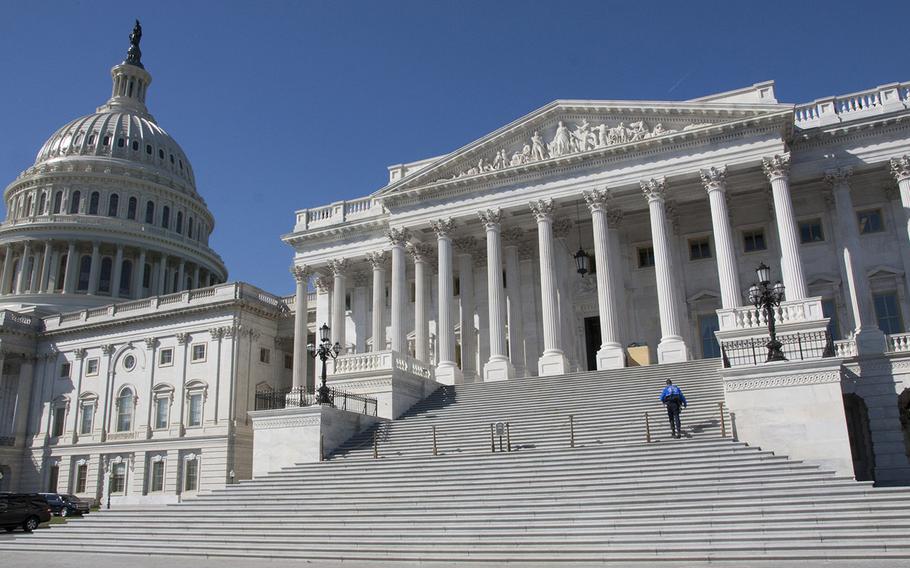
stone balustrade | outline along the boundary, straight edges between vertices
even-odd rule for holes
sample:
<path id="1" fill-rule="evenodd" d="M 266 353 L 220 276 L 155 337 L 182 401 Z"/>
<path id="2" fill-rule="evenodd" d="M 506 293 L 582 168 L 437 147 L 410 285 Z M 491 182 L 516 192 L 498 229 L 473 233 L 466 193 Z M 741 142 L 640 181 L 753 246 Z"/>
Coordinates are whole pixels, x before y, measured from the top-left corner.
<path id="1" fill-rule="evenodd" d="M 897 334 L 892 334 L 887 336 L 887 351 L 890 352 L 897 353 L 910 352 L 910 333 L 901 333 Z"/>
<path id="2" fill-rule="evenodd" d="M 359 199 L 334 202 L 326 206 L 296 211 L 295 231 L 302 231 L 326 227 L 366 218 L 378 216 L 386 212 L 380 200 L 373 197 L 367 197 Z"/>
<path id="3" fill-rule="evenodd" d="M 842 340 L 838 340 L 834 341 L 835 357 L 842 358 L 848 358 L 857 356 L 857 348 L 855 340 L 851 339 L 846 339 Z"/>
<path id="4" fill-rule="evenodd" d="M 907 108 L 910 104 L 910 83 L 892 83 L 856 93 L 834 97 L 818 99 L 810 103 L 796 106 L 794 110 L 794 122 L 797 127 L 808 128 L 852 120 L 870 114 L 879 114 Z"/>
<path id="5" fill-rule="evenodd" d="M 814 297 L 800 300 L 784 301 L 775 311 L 775 323 L 779 326 L 785 326 L 789 324 L 814 323 L 824 319 L 822 309 L 821 298 Z M 752 306 L 741 307 L 718 310 L 719 322 L 719 327 L 722 332 L 737 330 L 767 330 L 768 322 L 765 312 Z"/>
<path id="6" fill-rule="evenodd" d="M 206 288 L 202 288 L 161 296 L 157 296 L 118 304 L 114 304 L 80 311 L 49 316 L 43 319 L 45 331 L 55 331 L 83 325 L 87 323 L 97 323 L 113 321 L 161 312 L 241 300 L 251 301 L 275 310 L 285 311 L 286 307 L 282 298 L 268 293 L 254 286 L 243 283 L 229 283 Z"/>
<path id="7" fill-rule="evenodd" d="M 407 373 L 428 379 L 433 379 L 433 370 L 431 366 L 410 357 L 391 350 L 338 356 L 334 361 L 332 372 L 334 376 L 398 370 Z"/>

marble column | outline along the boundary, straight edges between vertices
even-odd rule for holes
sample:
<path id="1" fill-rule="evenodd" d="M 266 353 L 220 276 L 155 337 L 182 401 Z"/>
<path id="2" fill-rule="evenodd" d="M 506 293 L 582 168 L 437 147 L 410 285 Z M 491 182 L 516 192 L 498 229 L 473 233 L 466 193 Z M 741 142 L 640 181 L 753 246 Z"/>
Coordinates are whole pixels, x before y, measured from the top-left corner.
<path id="1" fill-rule="evenodd" d="M 366 257 L 372 268 L 372 283 L 373 287 L 372 304 L 371 336 L 372 340 L 372 351 L 376 352 L 386 350 L 386 337 L 384 320 L 385 302 L 385 286 L 386 256 L 385 251 L 376 251 L 368 253 Z"/>
<path id="2" fill-rule="evenodd" d="M 140 250 L 136 268 L 134 270 L 132 289 L 133 297 L 135 299 L 139 299 L 145 297 L 144 285 L 144 281 L 146 258 L 146 251 L 144 248 Z"/>
<path id="3" fill-rule="evenodd" d="M 831 186 L 836 212 L 837 231 L 843 244 L 840 255 L 847 281 L 848 298 L 855 324 L 854 337 L 859 355 L 884 353 L 885 347 L 885 336 L 878 327 L 861 248 L 859 231 L 850 193 L 849 177 L 853 174 L 851 167 L 827 171 L 824 179 Z"/>
<path id="4" fill-rule="evenodd" d="M 763 168 L 771 183 L 775 214 L 781 251 L 781 273 L 786 290 L 785 295 L 786 300 L 798 300 L 808 298 L 808 293 L 799 251 L 799 237 L 790 195 L 789 180 L 790 154 L 783 154 L 763 159 Z"/>
<path id="5" fill-rule="evenodd" d="M 505 269 L 505 288 L 507 304 L 506 309 L 506 317 L 508 333 L 509 356 L 515 371 L 515 377 L 523 377 L 527 375 L 526 366 L 523 308 L 521 300 L 521 283 L 519 253 L 519 248 L 526 238 L 524 231 L 517 227 L 511 227 L 502 232 Z"/>
<path id="6" fill-rule="evenodd" d="M 295 389 L 307 387 L 307 367 L 309 358 L 307 351 L 308 319 L 308 308 L 307 303 L 309 278 L 312 272 L 309 267 L 296 265 L 291 267 L 291 272 L 295 279 L 296 286 L 295 291 L 295 309 L 292 377 L 292 387 Z"/>
<path id="7" fill-rule="evenodd" d="M 436 380 L 443 384 L 452 385 L 463 382 L 463 375 L 455 360 L 455 337 L 452 316 L 454 308 L 454 292 L 453 255 L 451 234 L 455 227 L 455 222 L 450 218 L 431 221 L 431 226 L 437 236 L 438 276 L 438 361 L 435 373 Z"/>
<path id="8" fill-rule="evenodd" d="M 13 261 L 13 249 L 11 245 L 8 244 L 4 246 L 4 260 L 2 272 L 2 276 L 0 276 L 0 294 L 5 294 L 10 293 L 14 290 L 14 286 L 10 283 L 9 288 L 7 285 L 12 277 L 11 273 Z"/>
<path id="9" fill-rule="evenodd" d="M 620 339 L 618 303 L 611 276 L 618 266 L 620 260 L 612 255 L 615 249 L 610 240 L 611 232 L 608 228 L 607 216 L 610 193 L 606 190 L 594 190 L 582 193 L 592 216 L 592 222 L 600 330 L 601 334 L 601 345 L 596 355 L 597 370 L 620 368 L 626 365 L 625 354 Z"/>
<path id="10" fill-rule="evenodd" d="M 63 285 L 64 293 L 71 294 L 75 292 L 78 266 L 79 262 L 77 256 L 76 243 L 70 242 L 68 246 Z"/>
<path id="11" fill-rule="evenodd" d="M 39 286 L 39 279 L 43 264 L 41 260 L 41 256 L 37 250 L 35 250 L 32 255 L 31 262 L 31 270 L 29 274 L 27 285 L 27 293 L 39 293 L 40 291 Z"/>
<path id="12" fill-rule="evenodd" d="M 113 298 L 120 298 L 120 282 L 122 275 L 123 253 L 123 245 L 117 245 L 115 255 L 110 286 L 111 296 Z"/>
<path id="13" fill-rule="evenodd" d="M 100 264 L 101 260 L 100 251 L 100 243 L 96 241 L 92 243 L 92 251 L 89 281 L 88 294 L 93 295 L 97 294 L 100 276 Z"/>
<path id="14" fill-rule="evenodd" d="M 391 297 L 391 349 L 401 355 L 407 355 L 406 331 L 404 325 L 405 308 L 407 301 L 406 243 L 410 237 L 410 231 L 405 228 L 391 228 L 388 233 L 391 246 L 392 270 Z"/>
<path id="15" fill-rule="evenodd" d="M 709 199 L 721 297 L 722 308 L 736 308 L 742 305 L 738 268 L 733 245 L 732 229 L 726 202 L 726 166 L 718 168 L 713 167 L 699 171 L 701 178 Z"/>
<path id="16" fill-rule="evenodd" d="M 331 296 L 332 288 L 332 280 L 327 274 L 316 274 L 313 280 L 316 291 L 316 335 L 315 340 L 317 344 L 320 342 L 321 333 L 319 329 L 324 325 L 330 325 L 332 314 Z"/>
<path id="17" fill-rule="evenodd" d="M 39 293 L 43 293 L 47 291 L 52 263 L 53 253 L 53 246 L 51 241 L 46 241 L 45 244 L 40 278 L 37 283 L 33 286 L 33 290 Z"/>
<path id="18" fill-rule="evenodd" d="M 20 258 L 19 269 L 16 287 L 16 294 L 22 294 L 26 293 L 28 284 L 28 270 L 30 262 L 31 252 L 31 241 L 27 240 L 24 243 L 23 253 Z"/>
<path id="19" fill-rule="evenodd" d="M 348 260 L 344 258 L 339 258 L 328 261 L 328 267 L 331 271 L 333 276 L 333 288 L 331 309 L 330 338 L 332 344 L 338 343 L 341 347 L 341 354 L 347 353 L 346 328 L 345 330 L 346 317 L 346 294 L 347 289 L 346 274 L 350 264 Z"/>
<path id="20" fill-rule="evenodd" d="M 61 251 L 52 245 L 52 256 L 49 277 L 45 285 L 45 291 L 48 293 L 53 293 L 59 285 L 57 284 L 62 282 L 62 278 L 60 272 L 60 267 Z"/>
<path id="21" fill-rule="evenodd" d="M 544 350 L 538 361 L 538 369 L 541 376 L 566 374 L 568 367 L 568 362 L 560 344 L 556 280 L 552 225 L 553 221 L 554 203 L 552 199 L 532 201 L 529 205 L 537 223 L 541 290 L 541 301 Z"/>
<path id="22" fill-rule="evenodd" d="M 415 359 L 429 365 L 429 349 L 428 284 L 427 280 L 429 247 L 423 243 L 417 242 L 407 244 L 407 250 L 414 262 L 415 288 L 414 316 L 415 334 Z"/>
<path id="23" fill-rule="evenodd" d="M 193 281 L 193 289 L 198 289 L 200 286 L 200 269 L 199 265 L 194 265 L 192 281 Z"/>
<path id="24" fill-rule="evenodd" d="M 459 312 L 459 325 L 461 332 L 461 371 L 464 382 L 469 383 L 474 381 L 477 375 L 477 338 L 475 322 L 474 261 L 473 255 L 477 248 L 476 238 L 472 237 L 463 237 L 453 241 L 453 246 L 458 252 L 457 258 L 458 262 L 459 290 L 460 307 Z"/>
<path id="25" fill-rule="evenodd" d="M 177 285 L 174 290 L 174 292 L 180 292 L 186 290 L 185 283 L 185 275 L 186 261 L 182 258 L 178 266 L 177 281 Z"/>
<path id="26" fill-rule="evenodd" d="M 666 190 L 666 179 L 660 178 L 641 182 L 641 187 L 649 206 L 652 241 L 654 252 L 655 270 L 661 329 L 661 338 L 657 350 L 659 363 L 683 362 L 689 359 L 688 349 L 682 336 L 679 323 L 680 305 L 677 286 L 679 279 L 674 277 L 670 239 L 667 232 L 665 204 Z"/>
<path id="27" fill-rule="evenodd" d="M 162 252 L 159 258 L 157 280 L 158 280 L 156 294 L 160 296 L 166 294 L 167 276 L 167 255 Z"/>
<path id="28" fill-rule="evenodd" d="M 487 249 L 487 271 L 490 336 L 490 357 L 483 370 L 484 381 L 487 382 L 511 379 L 515 377 L 515 371 L 507 353 L 506 344 L 506 312 L 503 273 L 501 230 L 502 213 L 500 209 L 486 209 L 477 213 L 485 229 Z"/>
<path id="29" fill-rule="evenodd" d="M 903 220 L 905 224 L 906 236 L 910 239 L 910 155 L 905 155 L 899 158 L 895 158 L 890 160 L 891 171 L 898 185 L 901 203 L 903 207 Z"/>

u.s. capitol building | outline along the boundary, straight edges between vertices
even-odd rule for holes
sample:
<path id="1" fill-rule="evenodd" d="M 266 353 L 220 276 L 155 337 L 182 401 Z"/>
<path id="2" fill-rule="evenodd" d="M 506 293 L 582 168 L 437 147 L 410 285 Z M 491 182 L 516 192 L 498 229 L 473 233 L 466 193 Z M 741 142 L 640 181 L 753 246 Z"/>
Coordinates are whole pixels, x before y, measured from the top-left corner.
<path id="1" fill-rule="evenodd" d="M 904 353 L 910 351 L 910 278 L 910 84 L 896 83 L 798 105 L 778 102 L 772 81 L 687 101 L 557 100 L 443 156 L 388 167 L 388 183 L 365 197 L 297 211 L 293 229 L 281 238 L 292 249 L 296 294 L 283 298 L 244 283 L 227 283 L 228 271 L 208 242 L 216 223 L 196 187 L 191 162 L 145 106 L 152 78 L 141 62 L 137 36 L 126 60 L 112 68 L 112 97 L 94 113 L 67 123 L 47 140 L 34 162 L 6 188 L 7 218 L 0 228 L 0 367 L 0 490 L 57 490 L 126 502 L 165 502 L 249 478 L 254 470 L 250 412 L 257 392 L 314 386 L 314 366 L 305 349 L 325 322 L 342 352 L 329 371 L 332 385 L 379 399 L 379 415 L 393 419 L 440 384 L 496 381 L 713 358 L 724 368 L 728 402 L 740 415 L 740 438 L 779 443 L 792 455 L 853 469 L 857 477 L 887 483 L 910 482 L 910 381 Z M 850 441 L 849 448 L 774 438 L 747 409 L 783 383 L 837 389 L 838 415 L 795 407 L 789 421 L 837 422 Z M 784 353 L 800 369 L 757 376 L 747 370 L 763 361 L 768 321 L 747 294 L 763 262 L 782 283 L 785 299 L 774 313 Z"/>

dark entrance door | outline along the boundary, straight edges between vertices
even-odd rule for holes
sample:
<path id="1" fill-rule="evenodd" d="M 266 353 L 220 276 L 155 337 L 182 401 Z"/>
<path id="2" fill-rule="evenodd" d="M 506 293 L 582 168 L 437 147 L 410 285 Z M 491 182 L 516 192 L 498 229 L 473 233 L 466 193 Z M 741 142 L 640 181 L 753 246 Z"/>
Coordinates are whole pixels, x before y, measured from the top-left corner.
<path id="1" fill-rule="evenodd" d="M 596 370 L 596 354 L 600 347 L 602 342 L 599 321 L 599 316 L 585 318 L 584 322 L 587 366 L 587 370 Z"/>

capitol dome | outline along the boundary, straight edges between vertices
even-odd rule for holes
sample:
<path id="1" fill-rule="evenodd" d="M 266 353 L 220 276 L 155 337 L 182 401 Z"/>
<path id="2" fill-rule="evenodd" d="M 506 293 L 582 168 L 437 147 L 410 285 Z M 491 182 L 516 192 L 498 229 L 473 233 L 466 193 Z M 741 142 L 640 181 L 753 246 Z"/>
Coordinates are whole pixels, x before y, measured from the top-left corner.
<path id="1" fill-rule="evenodd" d="M 8 218 L 0 227 L 0 255 L 4 256 L 0 278 L 0 307 L 60 311 L 178 292 L 225 282 L 227 275 L 222 259 L 207 245 L 215 220 L 197 191 L 191 162 L 176 141 L 159 125 L 146 106 L 146 97 L 152 78 L 141 62 L 139 22 L 132 32 L 127 59 L 112 68 L 112 97 L 92 114 L 71 121 L 56 131 L 39 150 L 34 164 L 25 170 L 4 190 Z"/>

